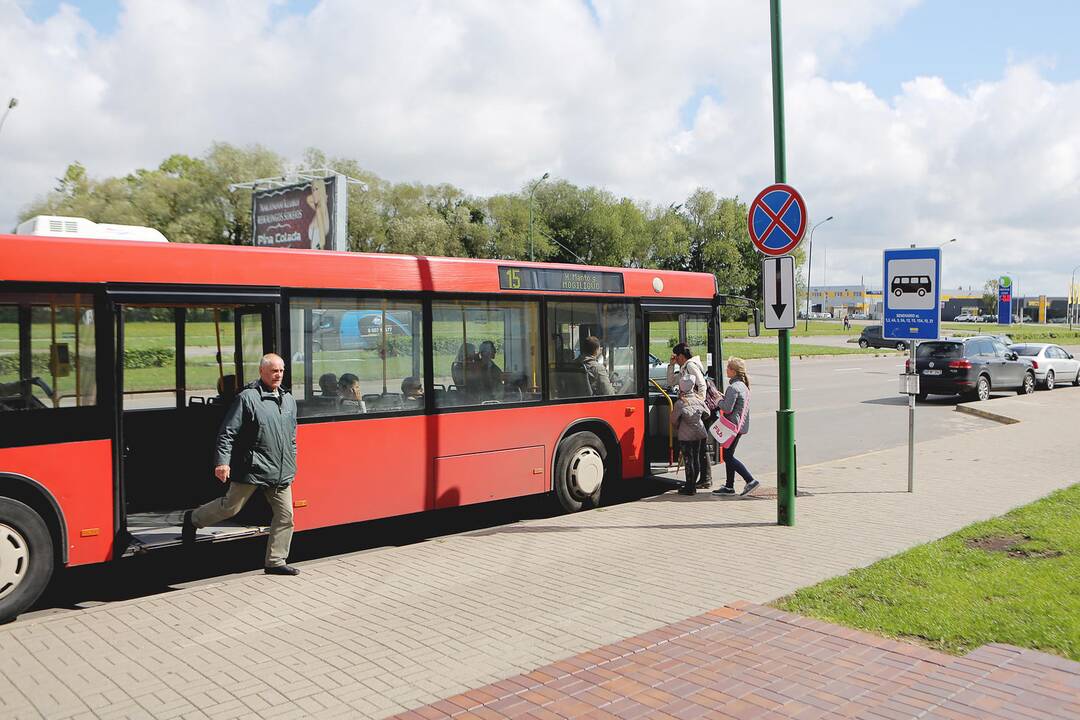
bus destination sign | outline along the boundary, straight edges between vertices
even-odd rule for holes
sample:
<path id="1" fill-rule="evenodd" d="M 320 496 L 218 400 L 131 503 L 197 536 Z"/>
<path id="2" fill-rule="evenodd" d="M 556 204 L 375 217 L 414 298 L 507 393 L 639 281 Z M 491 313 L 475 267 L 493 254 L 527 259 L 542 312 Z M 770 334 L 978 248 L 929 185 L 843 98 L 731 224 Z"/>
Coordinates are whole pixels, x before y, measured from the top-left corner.
<path id="1" fill-rule="evenodd" d="M 612 272 L 522 267 L 499 266 L 500 289 L 509 290 L 522 290 L 593 293 L 624 293 L 624 287 L 622 273 Z"/>

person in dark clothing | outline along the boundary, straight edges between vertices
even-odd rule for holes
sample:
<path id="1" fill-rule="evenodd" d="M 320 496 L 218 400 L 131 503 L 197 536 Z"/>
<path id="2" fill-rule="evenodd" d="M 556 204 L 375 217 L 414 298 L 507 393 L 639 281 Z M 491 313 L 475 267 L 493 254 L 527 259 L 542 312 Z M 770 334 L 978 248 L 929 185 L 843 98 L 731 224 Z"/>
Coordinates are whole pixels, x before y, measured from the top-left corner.
<path id="1" fill-rule="evenodd" d="M 502 399 L 504 394 L 503 370 L 494 362 L 496 351 L 494 342 L 486 340 L 479 344 L 479 359 L 476 370 L 480 393 L 484 399 Z"/>
<path id="2" fill-rule="evenodd" d="M 594 336 L 589 336 L 582 339 L 580 344 L 581 353 L 575 360 L 584 369 L 590 390 L 592 395 L 614 395 L 615 391 L 610 379 L 609 373 L 603 362 L 602 355 L 602 346 L 600 340 Z"/>
<path id="3" fill-rule="evenodd" d="M 197 529 L 214 525 L 237 514 L 257 489 L 261 489 L 273 512 L 264 564 L 266 574 L 297 575 L 299 570 L 287 564 L 294 524 L 291 486 L 296 472 L 296 403 L 291 395 L 281 388 L 285 363 L 277 354 L 267 354 L 260 361 L 260 379 L 244 388 L 238 395 L 227 412 L 217 436 L 214 473 L 219 481 L 229 484 L 225 495 L 184 514 L 182 537 L 184 544 L 194 543 Z"/>

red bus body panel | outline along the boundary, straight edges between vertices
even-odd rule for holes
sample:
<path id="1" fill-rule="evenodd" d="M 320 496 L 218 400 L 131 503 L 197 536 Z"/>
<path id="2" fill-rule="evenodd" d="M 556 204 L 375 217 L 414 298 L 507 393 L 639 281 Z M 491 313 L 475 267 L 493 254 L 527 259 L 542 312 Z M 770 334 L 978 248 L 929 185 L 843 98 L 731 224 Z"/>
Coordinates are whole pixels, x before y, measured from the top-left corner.
<path id="1" fill-rule="evenodd" d="M 114 533 L 113 518 L 113 499 L 112 444 L 110 440 L 88 441 L 17 447 L 0 449 L 0 471 L 22 475 L 37 482 L 49 491 L 62 511 L 67 530 L 69 566 L 106 561 L 112 558 Z"/>
<path id="2" fill-rule="evenodd" d="M 309 288 L 519 294 L 539 294 L 535 291 L 500 290 L 498 266 L 550 268 L 615 272 L 624 275 L 624 296 L 648 298 L 711 298 L 716 290 L 715 278 L 709 274 L 665 271 L 450 258 L 370 254 L 291 249 L 117 241 L 82 240 L 0 235 L 0 280 L 21 281 L 97 283 L 144 283 Z M 662 291 L 655 291 L 653 278 L 662 280 Z M 544 295 L 581 295 L 544 291 Z"/>
<path id="3" fill-rule="evenodd" d="M 643 439 L 644 400 L 638 397 L 584 404 L 566 404 L 405 417 L 304 424 L 298 429 L 298 468 L 294 491 L 296 529 L 301 530 L 546 492 L 551 488 L 555 447 L 564 431 L 583 416 L 604 421 L 612 428 L 621 446 L 623 475 L 637 478 L 644 472 Z"/>

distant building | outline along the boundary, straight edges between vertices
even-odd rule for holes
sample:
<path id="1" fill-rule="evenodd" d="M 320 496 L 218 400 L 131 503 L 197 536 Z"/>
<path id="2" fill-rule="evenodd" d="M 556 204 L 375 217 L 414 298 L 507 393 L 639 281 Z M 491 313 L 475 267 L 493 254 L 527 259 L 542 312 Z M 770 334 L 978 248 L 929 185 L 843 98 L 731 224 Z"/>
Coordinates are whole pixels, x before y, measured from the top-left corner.
<path id="1" fill-rule="evenodd" d="M 840 318 L 846 315 L 865 314 L 875 319 L 880 318 L 882 310 L 882 293 L 878 290 L 870 290 L 864 285 L 838 285 L 834 286 L 814 286 L 809 289 L 810 313 L 829 313 L 835 318 Z"/>

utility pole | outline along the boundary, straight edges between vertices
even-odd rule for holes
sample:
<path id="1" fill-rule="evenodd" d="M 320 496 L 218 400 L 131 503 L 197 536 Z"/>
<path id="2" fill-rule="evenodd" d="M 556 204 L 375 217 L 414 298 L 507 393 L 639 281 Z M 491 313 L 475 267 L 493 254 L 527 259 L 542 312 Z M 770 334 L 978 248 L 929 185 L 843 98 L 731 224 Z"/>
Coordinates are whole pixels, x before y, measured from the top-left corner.
<path id="1" fill-rule="evenodd" d="M 18 99 L 14 97 L 10 98 L 6 108 L 2 116 L 0 116 L 0 129 L 1 131 L 5 121 L 10 111 L 18 105 Z"/>
<path id="2" fill-rule="evenodd" d="M 789 330 L 781 328 L 778 332 L 779 368 L 779 408 L 777 413 L 777 521 L 779 525 L 791 526 L 795 524 L 796 469 L 795 450 L 794 412 L 791 408 L 791 367 Z M 786 183 L 786 155 L 785 140 L 780 0 L 770 0 L 774 146 L 775 183 Z"/>
<path id="3" fill-rule="evenodd" d="M 1077 302 L 1080 301 L 1080 297 L 1074 300 L 1076 296 L 1075 281 L 1076 270 L 1080 269 L 1080 264 L 1072 270 L 1068 295 L 1067 310 L 1069 329 L 1072 330 L 1075 319 L 1077 307 Z"/>
<path id="4" fill-rule="evenodd" d="M 810 237 L 808 251 L 807 274 L 807 293 L 805 314 L 805 324 L 804 329 L 808 332 L 811 295 L 810 289 L 811 287 L 812 253 L 814 231 L 820 225 L 833 220 L 833 215 L 819 222 L 812 227 L 810 233 Z"/>
<path id="5" fill-rule="evenodd" d="M 549 173 L 545 172 L 542 177 L 533 183 L 530 188 L 529 199 L 529 228 L 528 232 L 529 242 L 529 257 L 530 261 L 534 261 L 533 241 L 534 209 L 534 194 L 538 186 L 549 177 Z"/>

